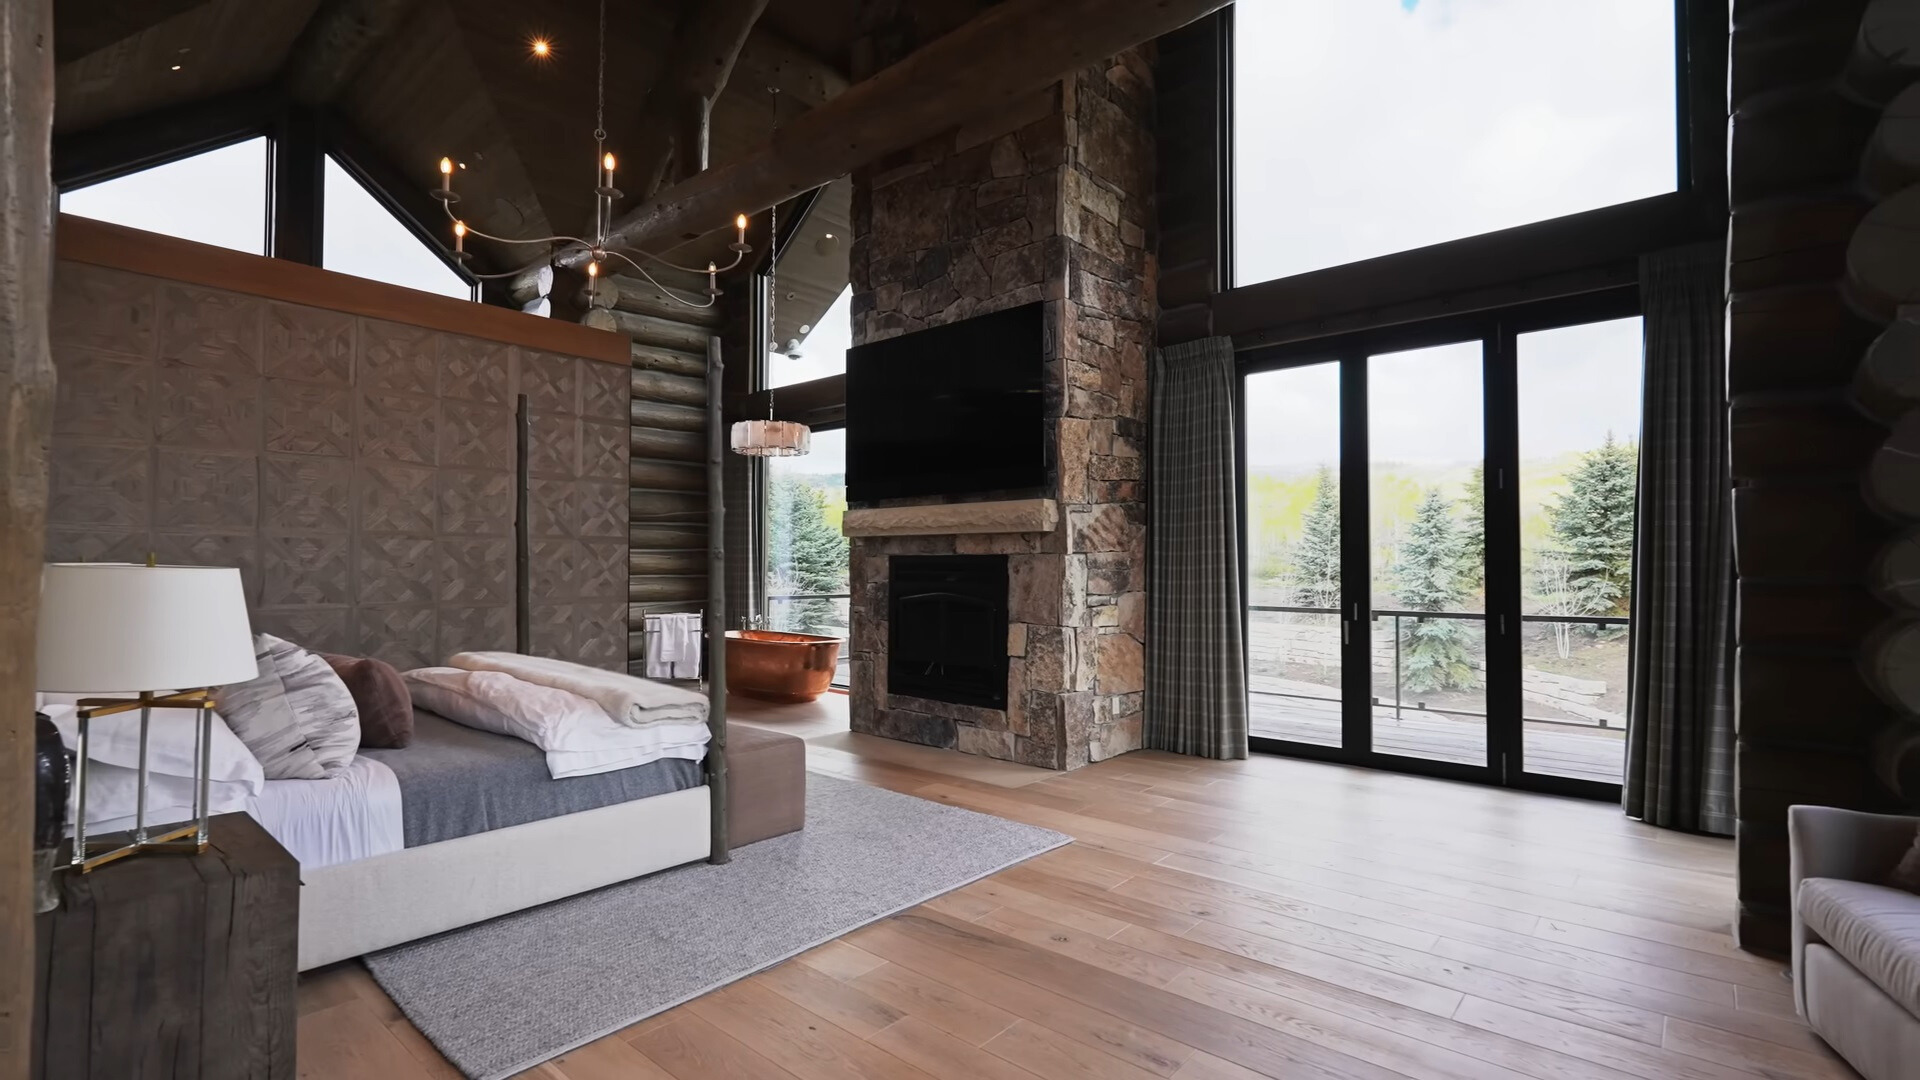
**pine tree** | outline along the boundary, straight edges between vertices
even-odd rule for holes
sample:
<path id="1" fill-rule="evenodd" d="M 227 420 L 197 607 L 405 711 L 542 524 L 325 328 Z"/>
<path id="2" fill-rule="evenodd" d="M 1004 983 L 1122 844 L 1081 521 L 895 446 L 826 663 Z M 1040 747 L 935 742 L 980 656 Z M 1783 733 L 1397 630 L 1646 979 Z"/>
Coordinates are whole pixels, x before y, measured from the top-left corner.
<path id="1" fill-rule="evenodd" d="M 1406 609 L 1435 612 L 1457 610 L 1468 594 L 1459 581 L 1460 543 L 1449 504 L 1436 487 L 1423 495 L 1399 552 L 1395 568 L 1398 602 Z M 1450 689 L 1466 689 L 1476 685 L 1476 675 L 1468 651 L 1469 633 L 1465 620 L 1416 618 L 1402 624 L 1402 647 L 1404 651 L 1402 673 L 1404 688 L 1417 692 Z"/>
<path id="2" fill-rule="evenodd" d="M 769 485 L 768 542 L 769 594 L 813 594 L 845 592 L 848 584 L 849 542 L 828 522 L 824 492 L 795 476 L 775 476 Z M 825 598 L 784 602 L 774 609 L 783 627 L 806 632 L 817 632 L 836 624 L 836 603 Z"/>
<path id="3" fill-rule="evenodd" d="M 1323 465 L 1318 473 L 1315 496 L 1303 518 L 1302 534 L 1295 546 L 1290 582 L 1295 586 L 1295 601 L 1301 606 L 1328 608 L 1338 608 L 1340 601 L 1340 526 L 1337 482 L 1331 470 Z"/>
<path id="4" fill-rule="evenodd" d="M 1558 556 L 1565 560 L 1571 613 L 1586 615 L 1625 614 L 1630 594 L 1638 454 L 1631 444 L 1617 443 L 1610 433 L 1600 448 L 1585 455 L 1569 477 L 1567 491 L 1546 508 Z"/>
<path id="5" fill-rule="evenodd" d="M 1459 583 L 1470 594 L 1482 588 L 1485 582 L 1485 487 L 1484 464 L 1475 466 L 1466 487 L 1464 506 L 1465 513 L 1459 535 Z"/>

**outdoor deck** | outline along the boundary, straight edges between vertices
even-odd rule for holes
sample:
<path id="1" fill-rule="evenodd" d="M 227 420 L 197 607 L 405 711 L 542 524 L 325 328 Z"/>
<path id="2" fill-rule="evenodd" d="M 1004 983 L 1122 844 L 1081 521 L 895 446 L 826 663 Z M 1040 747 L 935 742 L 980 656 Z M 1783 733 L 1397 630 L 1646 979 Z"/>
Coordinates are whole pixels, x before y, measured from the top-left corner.
<path id="1" fill-rule="evenodd" d="M 1404 708 L 1397 720 L 1391 707 L 1377 708 L 1373 727 L 1375 751 L 1434 760 L 1480 765 L 1486 761 L 1485 732 L 1481 720 Z M 1621 779 L 1624 747 L 1622 731 L 1530 722 L 1525 726 L 1524 749 L 1528 771 L 1618 784 Z M 1335 700 L 1318 701 L 1255 692 L 1251 697 L 1250 729 L 1252 736 L 1338 746 L 1341 738 L 1340 704 Z"/>

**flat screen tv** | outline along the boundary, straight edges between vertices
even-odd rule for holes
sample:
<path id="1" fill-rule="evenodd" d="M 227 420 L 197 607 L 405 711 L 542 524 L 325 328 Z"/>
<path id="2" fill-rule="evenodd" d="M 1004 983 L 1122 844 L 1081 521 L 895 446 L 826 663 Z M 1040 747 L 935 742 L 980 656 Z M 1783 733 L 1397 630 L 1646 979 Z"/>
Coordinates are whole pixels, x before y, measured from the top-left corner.
<path id="1" fill-rule="evenodd" d="M 847 358 L 847 497 L 852 503 L 911 496 L 954 495 L 1039 488 L 1048 481 L 1043 388 L 1044 346 L 1043 303 L 1035 303 L 852 348 Z"/>

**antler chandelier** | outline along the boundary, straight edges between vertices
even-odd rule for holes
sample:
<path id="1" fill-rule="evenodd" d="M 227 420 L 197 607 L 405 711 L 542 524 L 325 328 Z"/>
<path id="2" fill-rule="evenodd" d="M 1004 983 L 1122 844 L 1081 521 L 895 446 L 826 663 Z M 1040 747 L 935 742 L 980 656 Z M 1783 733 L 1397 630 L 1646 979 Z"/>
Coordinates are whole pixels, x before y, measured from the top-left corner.
<path id="1" fill-rule="evenodd" d="M 454 211 L 461 197 L 453 190 L 454 160 L 443 156 L 438 163 L 439 184 L 429 192 L 442 205 L 450 221 L 454 244 L 452 256 L 465 266 L 473 257 L 464 247 L 468 235 L 501 244 L 549 247 L 555 254 L 567 248 L 584 249 L 591 257 L 586 267 L 589 299 L 596 294 L 603 266 L 613 259 L 625 264 L 673 301 L 689 308 L 711 308 L 720 294 L 716 276 L 739 266 L 752 249 L 746 242 L 747 214 L 737 214 L 734 223 L 737 237 L 729 247 L 735 257 L 725 267 L 709 261 L 704 269 L 681 266 L 637 248 L 632 253 L 655 264 L 688 274 L 707 275 L 706 297 L 698 302 L 685 298 L 655 279 L 640 262 L 609 244 L 613 215 L 613 202 L 624 195 L 615 185 L 616 157 L 606 148 L 607 132 L 605 126 L 606 0 L 599 0 L 595 141 L 596 165 L 595 206 L 592 239 L 563 235 L 530 238 L 508 238 L 483 232 L 470 225 Z M 553 52 L 550 41 L 538 37 L 529 44 L 536 59 L 547 59 Z M 498 274 L 472 274 L 476 279 L 485 280 L 518 277 L 520 270 Z"/>

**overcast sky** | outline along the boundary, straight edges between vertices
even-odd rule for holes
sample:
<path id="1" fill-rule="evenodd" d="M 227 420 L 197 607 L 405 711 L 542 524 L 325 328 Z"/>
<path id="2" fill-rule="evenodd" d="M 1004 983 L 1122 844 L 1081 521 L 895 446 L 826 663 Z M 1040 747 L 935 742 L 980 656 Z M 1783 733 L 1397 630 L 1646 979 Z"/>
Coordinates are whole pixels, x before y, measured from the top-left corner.
<path id="1" fill-rule="evenodd" d="M 1238 285 L 1314 270 L 1671 191 L 1676 184 L 1674 5 L 1672 0 L 1244 0 L 1235 7 L 1235 204 Z"/>
<path id="2" fill-rule="evenodd" d="M 256 254 L 265 253 L 266 140 L 262 138 L 228 146 L 121 178 L 62 194 L 60 210 Z M 380 205 L 372 195 L 329 157 L 325 165 L 325 205 L 323 215 L 323 261 L 326 268 L 411 288 L 469 300 L 470 287 Z"/>
<path id="3" fill-rule="evenodd" d="M 1518 359 L 1521 458 L 1548 458 L 1598 447 L 1610 432 L 1618 440 L 1638 439 L 1642 352 L 1640 319 L 1632 318 L 1520 335 Z M 1430 465 L 1471 464 L 1482 460 L 1484 439 L 1481 345 L 1477 341 L 1369 359 L 1369 433 L 1374 461 Z M 1247 457 L 1252 468 L 1292 472 L 1338 463 L 1338 365 L 1326 363 L 1250 376 L 1246 383 Z"/>

